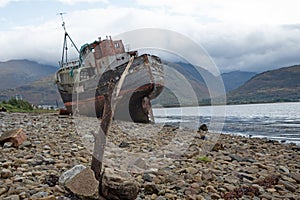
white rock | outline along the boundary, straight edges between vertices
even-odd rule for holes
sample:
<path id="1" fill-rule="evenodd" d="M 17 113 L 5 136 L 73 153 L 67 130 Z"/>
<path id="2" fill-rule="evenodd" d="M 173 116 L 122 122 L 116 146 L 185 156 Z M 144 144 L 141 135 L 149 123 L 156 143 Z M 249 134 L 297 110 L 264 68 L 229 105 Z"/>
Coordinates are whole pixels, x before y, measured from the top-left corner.
<path id="1" fill-rule="evenodd" d="M 83 166 L 84 165 L 77 165 L 72 168 L 66 171 L 60 176 L 59 180 L 59 184 L 63 185 L 63 186 L 70 180 L 78 174 L 87 167 Z"/>
<path id="2" fill-rule="evenodd" d="M 47 145 L 46 145 L 42 148 L 45 150 L 51 150 L 51 147 Z"/>
<path id="3" fill-rule="evenodd" d="M 283 166 L 279 166 L 279 169 L 283 172 L 287 174 L 291 173 L 290 172 L 289 169 Z"/>
<path id="4" fill-rule="evenodd" d="M 48 193 L 46 192 L 39 192 L 31 196 L 31 199 L 37 199 L 45 197 L 49 196 L 48 195 Z"/>
<path id="5" fill-rule="evenodd" d="M 5 144 L 4 142 L 3 148 L 8 148 L 12 147 L 13 143 L 11 142 L 6 142 Z"/>

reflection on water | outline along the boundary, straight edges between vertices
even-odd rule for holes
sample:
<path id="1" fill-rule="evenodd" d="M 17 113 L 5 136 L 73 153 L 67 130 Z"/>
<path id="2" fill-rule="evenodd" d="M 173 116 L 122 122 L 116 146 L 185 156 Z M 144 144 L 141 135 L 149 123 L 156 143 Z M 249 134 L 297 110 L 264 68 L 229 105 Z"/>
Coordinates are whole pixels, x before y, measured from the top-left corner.
<path id="1" fill-rule="evenodd" d="M 266 137 L 270 139 L 295 143 L 300 144 L 300 102 L 295 103 L 280 103 L 266 104 L 236 105 L 220 106 L 226 109 L 225 119 L 222 132 L 226 133 L 246 135 L 256 137 Z M 183 127 L 187 127 L 193 129 L 198 129 L 199 124 L 207 123 L 209 127 L 212 117 L 216 118 L 220 117 L 220 123 L 224 123 L 221 119 L 223 114 L 215 114 L 212 116 L 212 106 L 204 106 L 206 107 L 172 108 L 159 108 L 154 110 L 155 119 L 156 123 L 176 123 Z M 214 131 L 211 128 L 210 131 Z"/>

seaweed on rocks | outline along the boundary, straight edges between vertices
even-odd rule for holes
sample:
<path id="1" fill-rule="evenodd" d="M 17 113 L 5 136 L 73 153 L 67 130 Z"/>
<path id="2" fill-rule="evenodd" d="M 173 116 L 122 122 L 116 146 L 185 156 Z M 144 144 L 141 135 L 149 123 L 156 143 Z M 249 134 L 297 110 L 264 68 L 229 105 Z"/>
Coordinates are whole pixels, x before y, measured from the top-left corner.
<path id="1" fill-rule="evenodd" d="M 252 197 L 254 196 L 258 196 L 259 194 L 259 189 L 256 187 L 252 186 L 246 187 L 248 186 L 242 186 L 244 187 L 237 188 L 231 191 L 226 193 L 223 197 L 225 200 L 229 200 L 238 198 L 242 198 L 244 194 L 245 195 L 248 195 Z"/>
<path id="2" fill-rule="evenodd" d="M 269 176 L 264 178 L 264 179 L 256 181 L 255 183 L 263 187 L 269 188 L 273 186 L 273 185 L 277 185 L 279 181 L 280 177 L 279 175 L 271 175 Z"/>
<path id="3" fill-rule="evenodd" d="M 59 178 L 58 176 L 51 174 L 49 176 L 48 174 L 45 178 L 44 183 L 50 186 L 51 187 L 55 186 L 56 185 L 57 185 Z"/>

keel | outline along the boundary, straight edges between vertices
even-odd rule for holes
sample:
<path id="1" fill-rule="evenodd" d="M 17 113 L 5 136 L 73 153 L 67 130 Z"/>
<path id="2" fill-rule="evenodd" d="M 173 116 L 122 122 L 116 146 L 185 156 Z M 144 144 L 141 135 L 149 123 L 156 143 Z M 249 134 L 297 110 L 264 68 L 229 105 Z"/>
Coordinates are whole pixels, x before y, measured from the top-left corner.
<path id="1" fill-rule="evenodd" d="M 154 118 L 151 104 L 150 99 L 150 98 L 146 96 L 147 97 L 136 98 L 132 98 L 129 105 L 129 110 L 131 118 L 134 122 L 143 123 L 149 123 L 154 122 Z"/>

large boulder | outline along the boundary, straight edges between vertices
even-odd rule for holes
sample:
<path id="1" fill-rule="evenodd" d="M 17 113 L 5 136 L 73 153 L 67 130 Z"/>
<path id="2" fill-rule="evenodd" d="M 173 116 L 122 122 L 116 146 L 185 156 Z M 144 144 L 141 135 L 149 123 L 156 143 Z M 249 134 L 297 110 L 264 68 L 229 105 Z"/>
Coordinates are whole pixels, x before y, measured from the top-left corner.
<path id="1" fill-rule="evenodd" d="M 91 169 L 92 168 L 88 167 L 83 170 L 78 174 L 66 183 L 65 186 L 70 192 L 81 199 L 89 199 L 87 200 L 94 199 L 99 199 L 99 193 L 98 186 L 99 188 L 99 183 L 96 179 L 94 173 Z"/>
<path id="2" fill-rule="evenodd" d="M 102 178 L 101 191 L 104 198 L 114 200 L 132 200 L 136 199 L 139 192 L 139 188 L 140 188 L 139 184 L 130 176 L 126 172 L 115 170 L 108 168 L 105 169 L 105 170 Z"/>

